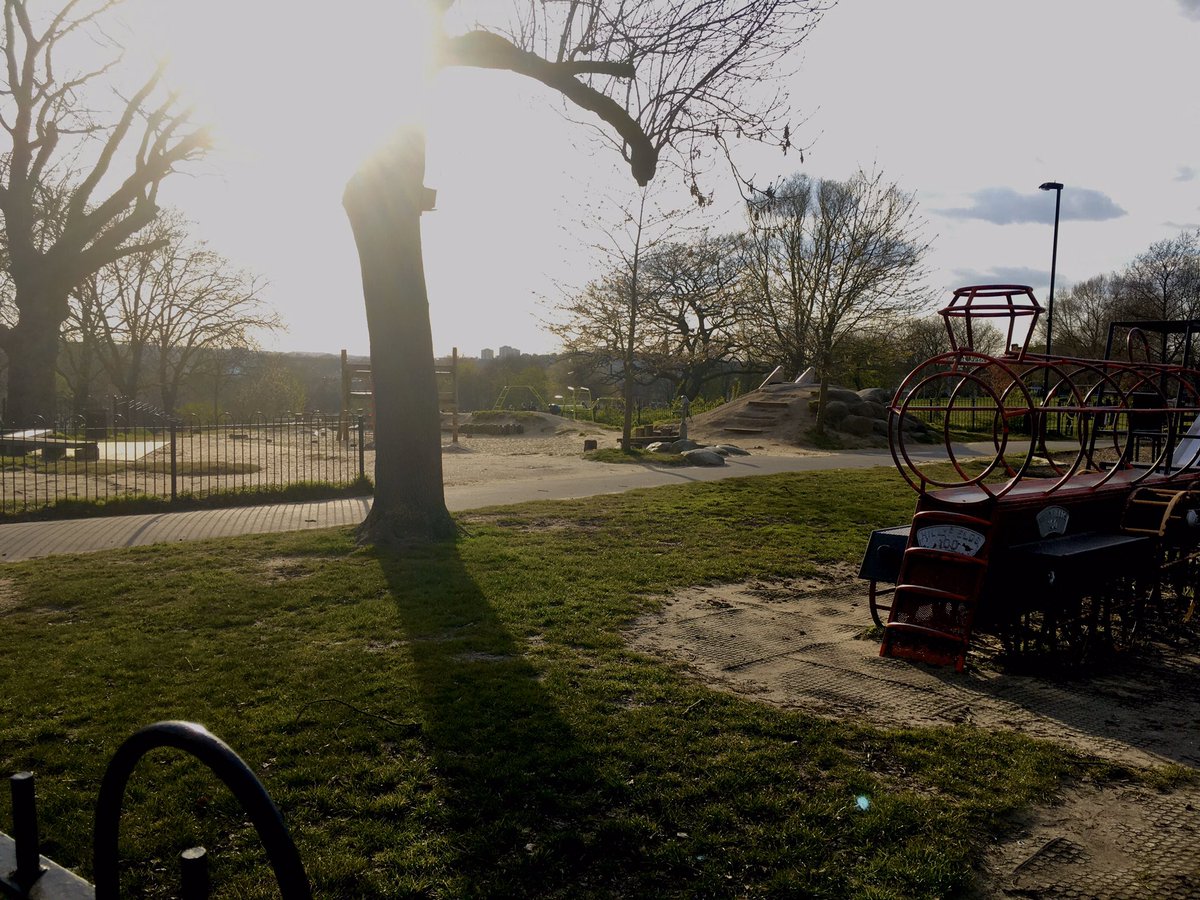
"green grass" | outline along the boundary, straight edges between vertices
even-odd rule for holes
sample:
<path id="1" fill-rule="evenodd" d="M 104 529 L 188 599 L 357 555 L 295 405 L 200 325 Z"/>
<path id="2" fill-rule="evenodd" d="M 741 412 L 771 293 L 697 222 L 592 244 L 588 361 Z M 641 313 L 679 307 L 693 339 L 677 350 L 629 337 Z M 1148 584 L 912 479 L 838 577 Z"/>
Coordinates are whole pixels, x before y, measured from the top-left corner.
<path id="1" fill-rule="evenodd" d="M 908 519 L 914 498 L 893 472 L 853 471 L 732 480 L 493 510 L 463 518 L 469 537 L 392 556 L 356 549 L 348 531 L 311 532 L 149 548 L 0 566 L 0 680 L 8 702 L 0 719 L 0 767 L 38 773 L 44 854 L 88 872 L 92 806 L 104 763 L 122 739 L 143 724 L 172 717 L 201 721 L 241 753 L 279 803 L 320 897 L 944 897 L 967 891 L 984 850 L 1013 814 L 1045 797 L 1088 765 L 1048 743 L 966 727 L 888 731 L 768 707 L 705 687 L 678 662 L 629 650 L 622 631 L 666 592 L 696 584 L 801 575 L 860 557 L 869 530 Z M 219 784 L 180 756 L 160 751 L 138 766 L 121 828 L 125 888 L 129 896 L 166 897 L 172 890 L 178 851 L 198 843 L 209 848 L 220 896 L 274 897 L 258 841 Z"/>
<path id="2" fill-rule="evenodd" d="M 589 460 L 608 463 L 644 464 L 677 467 L 690 465 L 689 461 L 679 454 L 652 453 L 637 447 L 627 450 L 618 447 L 614 448 L 604 448 L 585 453 L 584 457 Z"/>

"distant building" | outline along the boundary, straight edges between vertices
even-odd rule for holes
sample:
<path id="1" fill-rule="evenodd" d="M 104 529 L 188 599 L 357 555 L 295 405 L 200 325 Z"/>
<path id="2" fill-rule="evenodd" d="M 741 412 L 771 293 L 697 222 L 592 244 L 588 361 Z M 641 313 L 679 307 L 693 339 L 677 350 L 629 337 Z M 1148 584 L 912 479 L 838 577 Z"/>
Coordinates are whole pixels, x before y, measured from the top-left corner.
<path id="1" fill-rule="evenodd" d="M 495 358 L 495 352 L 490 348 L 485 348 L 480 351 L 480 360 L 491 360 Z"/>
<path id="2" fill-rule="evenodd" d="M 505 345 L 499 348 L 498 355 L 500 359 L 515 358 L 519 357 L 521 354 L 519 349 Z"/>

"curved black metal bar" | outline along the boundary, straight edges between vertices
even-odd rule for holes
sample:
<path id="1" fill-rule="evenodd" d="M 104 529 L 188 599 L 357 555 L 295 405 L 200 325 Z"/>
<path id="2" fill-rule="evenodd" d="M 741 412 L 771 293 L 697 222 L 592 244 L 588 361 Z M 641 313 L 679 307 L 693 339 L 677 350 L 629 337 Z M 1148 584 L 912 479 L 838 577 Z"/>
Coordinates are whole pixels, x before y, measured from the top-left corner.
<path id="1" fill-rule="evenodd" d="M 170 747 L 184 751 L 206 765 L 231 791 L 250 817 L 266 850 L 284 900 L 312 900 L 311 888 L 299 855 L 279 811 L 261 783 L 241 758 L 225 743 L 198 724 L 180 721 L 163 721 L 142 728 L 124 742 L 111 759 L 102 781 L 96 808 L 94 838 L 94 872 L 97 900 L 117 900 L 119 892 L 119 869 L 118 846 L 120 817 L 126 785 L 136 765 L 146 753 L 160 747 Z"/>

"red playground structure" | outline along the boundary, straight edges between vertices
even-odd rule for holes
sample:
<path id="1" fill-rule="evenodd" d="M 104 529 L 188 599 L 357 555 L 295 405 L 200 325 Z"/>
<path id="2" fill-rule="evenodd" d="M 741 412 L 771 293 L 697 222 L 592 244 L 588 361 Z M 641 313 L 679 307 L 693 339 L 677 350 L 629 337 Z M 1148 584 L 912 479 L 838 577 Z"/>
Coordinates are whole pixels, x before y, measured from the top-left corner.
<path id="1" fill-rule="evenodd" d="M 897 468 L 919 495 L 912 524 L 873 532 L 859 575 L 868 580 L 871 614 L 884 629 L 880 654 L 963 668 L 973 633 L 997 634 L 1007 654 L 1040 656 L 1060 664 L 1074 664 L 1102 649 L 1121 648 L 1149 628 L 1177 629 L 1193 617 L 1200 562 L 1200 370 L 1194 368 L 1193 337 L 1200 333 L 1200 320 L 1112 322 L 1104 360 L 1030 353 L 1028 343 L 1042 310 L 1028 285 L 985 285 L 960 288 L 942 311 L 952 349 L 924 362 L 901 383 L 890 408 L 890 445 Z M 940 467 L 919 466 L 910 453 L 915 440 L 939 434 L 950 462 Z M 998 320 L 1008 349 L 996 355 L 978 350 L 984 320 Z M 983 456 L 956 454 L 955 445 L 968 441 L 991 448 Z"/>

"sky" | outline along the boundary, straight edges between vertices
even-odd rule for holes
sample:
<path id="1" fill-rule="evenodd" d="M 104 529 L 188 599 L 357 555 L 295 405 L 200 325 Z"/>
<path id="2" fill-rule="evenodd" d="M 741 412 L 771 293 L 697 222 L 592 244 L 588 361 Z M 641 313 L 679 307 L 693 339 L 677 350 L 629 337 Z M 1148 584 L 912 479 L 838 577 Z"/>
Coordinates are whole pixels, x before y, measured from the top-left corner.
<path id="1" fill-rule="evenodd" d="M 472 355 L 507 344 L 526 352 L 553 352 L 557 340 L 541 326 L 564 289 L 580 286 L 599 269 L 588 221 L 600 197 L 633 197 L 635 184 L 612 150 L 563 115 L 555 94 L 507 73 L 447 69 L 427 83 L 421 76 L 422 26 L 412 18 L 417 0 L 342 0 L 334 7 L 265 0 L 129 0 L 123 14 L 132 68 L 142 59 L 168 59 L 168 82 L 213 130 L 218 144 L 206 161 L 163 183 L 159 202 L 180 208 L 214 249 L 265 279 L 264 298 L 287 322 L 287 332 L 263 339 L 269 349 L 367 354 L 369 347 L 357 257 L 340 197 L 354 170 L 401 124 L 423 119 L 429 135 L 426 184 L 438 192 L 437 209 L 422 218 L 435 352 Z M 1030 283 L 1043 304 L 1049 282 L 1054 194 L 1036 189 L 1047 180 L 1064 183 L 1056 288 L 1122 267 L 1151 243 L 1200 225 L 1200 0 L 909 0 L 840 0 L 801 47 L 788 80 L 794 113 L 793 137 L 806 153 L 749 150 L 738 162 L 761 183 L 802 171 L 813 177 L 848 178 L 857 168 L 876 169 L 917 197 L 932 244 L 930 290 L 945 300 L 957 285 L 994 282 Z M 737 229 L 743 223 L 729 177 L 714 169 L 705 187 L 716 192 L 717 228 Z"/>

